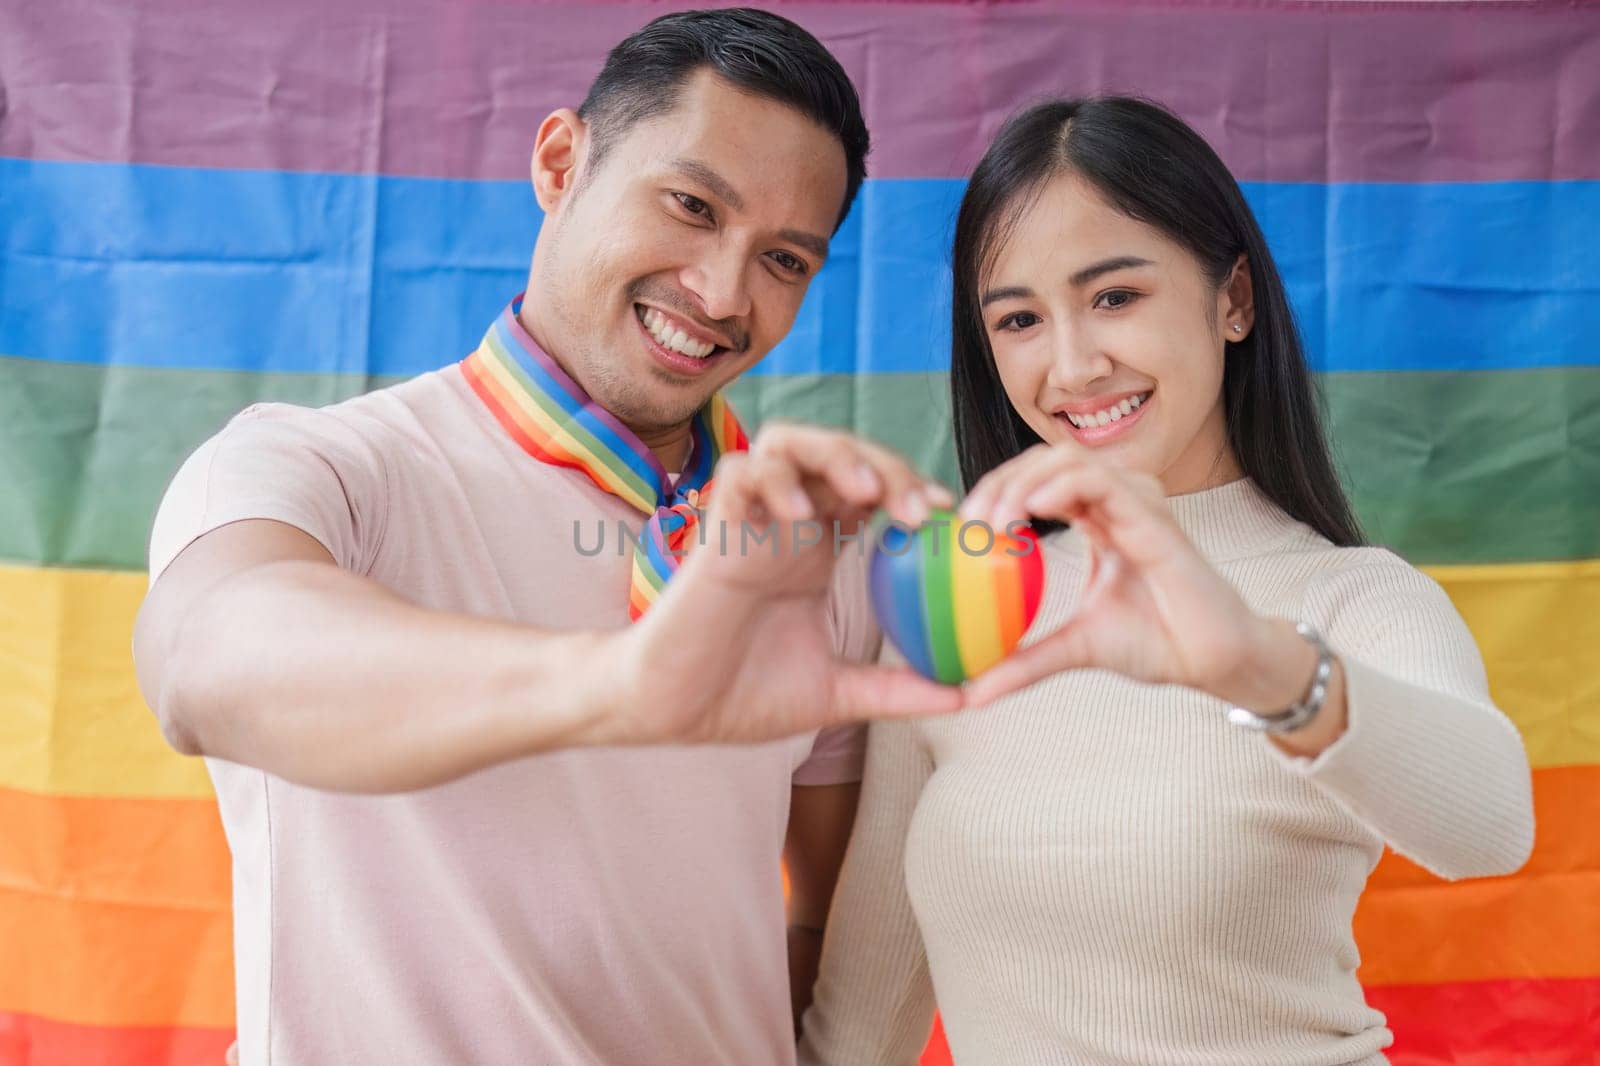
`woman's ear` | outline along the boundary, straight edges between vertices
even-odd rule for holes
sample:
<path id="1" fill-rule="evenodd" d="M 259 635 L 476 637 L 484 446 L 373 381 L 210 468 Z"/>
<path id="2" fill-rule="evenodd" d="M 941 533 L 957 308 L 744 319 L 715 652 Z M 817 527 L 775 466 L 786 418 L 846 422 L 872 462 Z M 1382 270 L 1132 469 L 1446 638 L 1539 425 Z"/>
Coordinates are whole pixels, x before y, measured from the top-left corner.
<path id="1" fill-rule="evenodd" d="M 1239 342 L 1246 338 L 1253 328 L 1254 318 L 1253 284 L 1248 257 L 1242 252 L 1236 260 L 1231 273 L 1219 296 L 1219 316 L 1225 340 L 1229 342 Z"/>
<path id="2" fill-rule="evenodd" d="M 574 110 L 564 108 L 549 115 L 538 128 L 531 160 L 531 179 L 537 202 L 547 215 L 551 214 L 564 199 L 570 197 L 575 186 L 580 166 L 586 154 L 588 143 L 587 124 Z"/>

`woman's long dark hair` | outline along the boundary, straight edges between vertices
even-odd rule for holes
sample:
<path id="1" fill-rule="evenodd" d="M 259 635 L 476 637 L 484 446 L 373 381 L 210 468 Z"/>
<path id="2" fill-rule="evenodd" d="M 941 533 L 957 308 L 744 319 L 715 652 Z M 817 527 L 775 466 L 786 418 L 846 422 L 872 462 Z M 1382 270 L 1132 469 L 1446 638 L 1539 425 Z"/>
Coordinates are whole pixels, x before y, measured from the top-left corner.
<path id="1" fill-rule="evenodd" d="M 1026 108 L 1008 121 L 973 173 L 959 209 L 953 251 L 953 342 L 951 376 L 955 438 L 965 486 L 1040 440 L 1010 403 L 998 375 L 980 309 L 980 285 L 1016 219 L 1052 177 L 1069 173 L 1083 178 L 1125 215 L 1153 227 L 1192 252 L 1217 289 L 1226 282 L 1241 252 L 1247 257 L 1254 291 L 1254 325 L 1245 340 L 1227 344 L 1223 388 L 1228 439 L 1243 470 L 1282 509 L 1341 547 L 1362 543 L 1361 531 L 1340 483 L 1325 439 L 1315 390 L 1283 284 L 1255 218 L 1234 178 L 1208 144 L 1181 120 L 1155 104 L 1134 98 L 1112 96 L 1051 101 Z"/>

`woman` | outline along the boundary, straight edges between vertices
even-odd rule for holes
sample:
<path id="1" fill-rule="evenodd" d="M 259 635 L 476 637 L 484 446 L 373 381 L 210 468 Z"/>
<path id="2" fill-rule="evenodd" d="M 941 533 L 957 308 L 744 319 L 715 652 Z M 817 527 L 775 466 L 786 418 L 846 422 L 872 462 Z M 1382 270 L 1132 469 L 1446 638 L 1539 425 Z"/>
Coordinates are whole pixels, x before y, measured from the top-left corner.
<path id="1" fill-rule="evenodd" d="M 1380 1064 L 1391 1035 L 1360 990 L 1351 913 L 1385 842 L 1446 878 L 1507 873 L 1525 861 L 1533 835 L 1528 765 L 1515 728 L 1489 701 L 1479 652 L 1441 588 L 1388 551 L 1363 546 L 1322 436 L 1310 378 L 1280 277 L 1238 185 L 1202 139 L 1167 111 L 1129 98 L 1043 103 L 1012 118 L 976 170 L 962 203 L 955 242 L 953 396 L 967 517 L 1000 527 L 1021 516 L 1073 525 L 1043 537 L 1048 591 L 1026 649 L 969 687 L 990 708 L 945 719 L 874 725 L 862 806 L 830 919 L 816 1003 L 805 1019 L 801 1062 L 851 1066 L 916 1062 L 937 1000 L 956 1064 Z"/>

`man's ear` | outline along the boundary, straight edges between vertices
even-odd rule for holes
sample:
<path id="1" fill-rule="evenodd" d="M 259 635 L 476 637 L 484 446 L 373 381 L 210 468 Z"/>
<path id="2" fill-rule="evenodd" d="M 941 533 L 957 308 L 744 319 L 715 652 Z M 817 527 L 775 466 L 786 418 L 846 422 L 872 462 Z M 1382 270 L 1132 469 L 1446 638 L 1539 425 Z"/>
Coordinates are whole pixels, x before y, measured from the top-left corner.
<path id="1" fill-rule="evenodd" d="M 531 159 L 531 178 L 537 201 L 547 216 L 572 192 L 589 143 L 587 124 L 574 110 L 564 108 L 550 114 L 539 126 Z"/>

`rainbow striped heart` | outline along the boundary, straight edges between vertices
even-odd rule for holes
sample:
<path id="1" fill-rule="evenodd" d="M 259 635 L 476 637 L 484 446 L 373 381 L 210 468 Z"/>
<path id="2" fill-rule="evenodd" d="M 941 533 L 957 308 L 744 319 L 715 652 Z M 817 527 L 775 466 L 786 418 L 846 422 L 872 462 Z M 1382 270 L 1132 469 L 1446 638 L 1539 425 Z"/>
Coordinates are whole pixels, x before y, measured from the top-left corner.
<path id="1" fill-rule="evenodd" d="M 938 510 L 915 532 L 890 524 L 876 540 L 870 567 L 870 594 L 880 626 L 911 666 L 924 676 L 946 684 L 957 684 L 998 663 L 1017 646 L 1037 612 L 1043 589 L 1044 568 L 1036 536 L 1031 529 L 1020 528 L 1014 537 L 977 523 L 965 523 L 954 513 Z"/>

